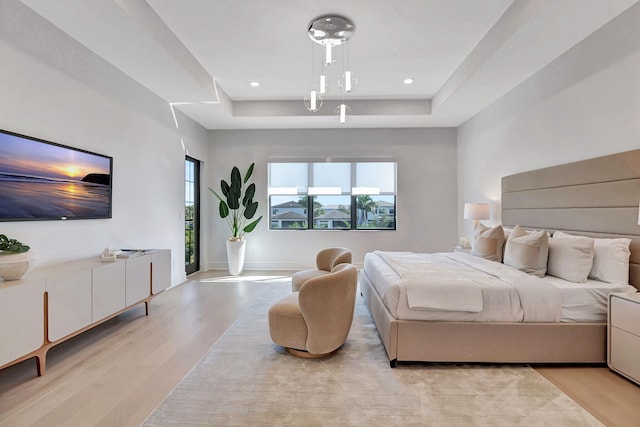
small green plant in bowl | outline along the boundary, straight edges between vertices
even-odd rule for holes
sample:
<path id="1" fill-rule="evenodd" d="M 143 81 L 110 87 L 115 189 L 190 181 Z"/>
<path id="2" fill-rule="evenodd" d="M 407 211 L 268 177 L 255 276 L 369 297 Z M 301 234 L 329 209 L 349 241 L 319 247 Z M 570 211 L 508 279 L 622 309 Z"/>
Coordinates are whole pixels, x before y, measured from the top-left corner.
<path id="1" fill-rule="evenodd" d="M 17 280 L 23 277 L 36 260 L 36 256 L 30 250 L 30 246 L 25 245 L 15 239 L 11 239 L 4 235 L 0 234 L 0 282 L 4 281 Z"/>
<path id="2" fill-rule="evenodd" d="M 30 246 L 22 244 L 22 243 L 15 239 L 9 239 L 6 235 L 0 234 L 0 254 L 17 254 L 26 252 L 30 250 Z"/>

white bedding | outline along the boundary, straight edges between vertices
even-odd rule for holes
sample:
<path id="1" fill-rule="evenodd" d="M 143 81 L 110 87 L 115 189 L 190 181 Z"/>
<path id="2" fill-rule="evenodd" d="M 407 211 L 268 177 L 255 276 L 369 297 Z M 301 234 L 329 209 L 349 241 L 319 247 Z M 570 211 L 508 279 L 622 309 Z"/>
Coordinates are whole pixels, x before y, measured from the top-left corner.
<path id="1" fill-rule="evenodd" d="M 408 320 L 461 321 L 532 322 L 560 321 L 565 322 L 606 322 L 607 295 L 611 292 L 626 292 L 635 289 L 628 285 L 614 285 L 593 280 L 578 284 L 548 276 L 542 279 L 528 275 L 505 265 L 463 253 L 448 253 L 434 254 L 450 263 L 456 263 L 461 271 L 466 271 L 474 281 L 479 281 L 483 304 L 482 311 L 454 311 L 423 308 L 415 309 L 409 307 L 405 282 L 379 253 L 369 253 L 365 255 L 364 272 L 380 295 L 384 303 L 396 318 Z M 543 288 L 548 288 L 543 292 L 539 292 Z"/>
<path id="2" fill-rule="evenodd" d="M 563 322 L 606 322 L 607 318 L 607 313 L 608 297 L 611 292 L 636 292 L 636 288 L 630 285 L 613 284 L 596 280 L 589 279 L 584 283 L 577 283 L 571 282 L 552 276 L 547 276 L 543 279 L 548 281 L 558 288 L 562 294 L 563 300 L 563 306 L 561 320 Z"/>
<path id="3" fill-rule="evenodd" d="M 481 290 L 477 285 L 477 281 L 482 279 L 474 270 L 462 269 L 460 264 L 441 254 L 428 254 L 405 252 L 386 252 L 376 251 L 375 254 L 382 258 L 402 279 L 406 287 L 408 306 L 413 309 L 432 309 L 450 311 L 481 312 L 483 308 L 483 300 Z M 426 282 L 430 286 L 424 286 Z"/>

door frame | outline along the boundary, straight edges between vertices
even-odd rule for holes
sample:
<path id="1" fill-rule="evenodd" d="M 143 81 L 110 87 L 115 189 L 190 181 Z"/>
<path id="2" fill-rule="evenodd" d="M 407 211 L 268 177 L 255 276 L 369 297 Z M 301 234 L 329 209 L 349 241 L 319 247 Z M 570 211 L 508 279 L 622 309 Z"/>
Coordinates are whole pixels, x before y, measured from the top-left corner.
<path id="1" fill-rule="evenodd" d="M 188 161 L 194 166 L 194 176 L 192 177 L 194 185 L 194 193 L 193 232 L 194 256 L 194 262 L 189 264 L 186 263 L 186 251 L 185 254 L 185 271 L 187 275 L 197 272 L 200 268 L 200 255 L 201 251 L 200 242 L 200 212 L 201 208 L 200 201 L 200 161 L 187 155 L 185 158 L 185 169 Z M 185 210 L 187 200 L 186 189 L 185 191 Z M 186 230 L 187 219 L 185 214 L 185 232 Z M 185 183 L 187 182 L 186 171 L 185 171 Z M 186 248 L 186 238 L 185 236 L 185 250 Z"/>

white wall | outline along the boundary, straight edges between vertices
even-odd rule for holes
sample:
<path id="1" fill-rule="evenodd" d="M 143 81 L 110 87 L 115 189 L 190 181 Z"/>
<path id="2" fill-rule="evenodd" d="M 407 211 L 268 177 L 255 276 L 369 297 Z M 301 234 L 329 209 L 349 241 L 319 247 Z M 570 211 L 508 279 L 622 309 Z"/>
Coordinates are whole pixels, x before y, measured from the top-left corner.
<path id="1" fill-rule="evenodd" d="M 361 264 L 365 253 L 374 250 L 443 251 L 451 249 L 457 242 L 456 197 L 456 129 L 433 128 L 426 129 L 291 130 L 237 131 L 211 131 L 208 185 L 218 190 L 220 179 L 228 179 L 232 166 L 236 165 L 244 172 L 251 162 L 256 162 L 254 175 L 260 204 L 258 214 L 265 216 L 257 229 L 246 236 L 248 242 L 245 269 L 296 269 L 314 266 L 316 251 L 329 246 L 345 246 L 353 249 L 354 263 Z M 397 231 L 318 231 L 268 230 L 267 181 L 267 162 L 287 159 L 324 161 L 328 158 L 335 160 L 381 159 L 398 161 Z M 207 189 L 206 200 L 208 213 L 204 216 L 210 227 L 208 268 L 226 269 L 225 241 L 230 236 L 225 224 L 218 216 L 217 206 Z"/>
<path id="2" fill-rule="evenodd" d="M 458 164 L 459 214 L 465 201 L 492 201 L 492 223 L 500 223 L 500 180 L 502 176 L 539 168 L 640 148 L 640 5 L 636 5 L 550 64 L 488 108 L 458 128 Z M 461 233 L 468 236 L 472 234 L 470 222 L 459 220 Z"/>
<path id="3" fill-rule="evenodd" d="M 205 159 L 208 150 L 207 131 L 181 114 L 177 115 L 180 133 L 176 129 L 168 104 L 73 40 L 19 2 L 10 0 L 0 2 L 0 85 L 0 128 L 43 139 L 112 156 L 114 160 L 113 181 L 113 218 L 103 220 L 0 222 L 0 232 L 30 245 L 39 257 L 39 265 L 43 266 L 69 260 L 99 255 L 104 247 L 171 248 L 173 256 L 172 284 L 184 280 L 184 153 L 181 137 L 187 149 Z"/>

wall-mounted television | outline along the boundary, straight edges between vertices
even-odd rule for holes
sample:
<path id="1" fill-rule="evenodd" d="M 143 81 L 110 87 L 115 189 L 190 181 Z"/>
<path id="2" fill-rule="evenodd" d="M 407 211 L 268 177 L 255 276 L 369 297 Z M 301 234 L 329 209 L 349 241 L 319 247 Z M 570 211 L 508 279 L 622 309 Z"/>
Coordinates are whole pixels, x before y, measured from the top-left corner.
<path id="1" fill-rule="evenodd" d="M 86 219 L 103 219 L 112 217 L 112 177 L 113 161 L 111 157 L 0 129 L 0 221 L 57 220 Z"/>

